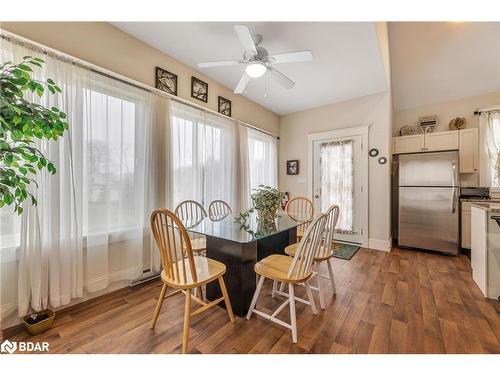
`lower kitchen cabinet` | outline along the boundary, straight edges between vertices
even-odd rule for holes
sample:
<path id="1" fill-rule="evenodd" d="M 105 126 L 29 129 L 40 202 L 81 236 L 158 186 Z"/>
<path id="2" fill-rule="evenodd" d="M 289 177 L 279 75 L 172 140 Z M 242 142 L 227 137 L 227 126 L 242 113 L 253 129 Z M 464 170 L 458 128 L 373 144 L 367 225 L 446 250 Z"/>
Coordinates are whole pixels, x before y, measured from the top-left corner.
<path id="1" fill-rule="evenodd" d="M 463 202 L 461 212 L 461 247 L 469 249 L 471 248 L 471 207 L 469 202 Z"/>

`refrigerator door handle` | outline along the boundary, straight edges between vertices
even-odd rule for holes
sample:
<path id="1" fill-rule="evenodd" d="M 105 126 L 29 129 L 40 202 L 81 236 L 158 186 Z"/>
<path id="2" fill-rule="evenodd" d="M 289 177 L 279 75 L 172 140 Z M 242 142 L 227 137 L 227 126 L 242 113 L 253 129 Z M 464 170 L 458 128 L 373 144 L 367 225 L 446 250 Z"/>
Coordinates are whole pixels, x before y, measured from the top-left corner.
<path id="1" fill-rule="evenodd" d="M 455 187 L 453 190 L 453 195 L 451 203 L 451 212 L 454 213 L 456 212 L 456 200 L 457 196 L 456 192 L 457 190 Z"/>
<path id="2" fill-rule="evenodd" d="M 453 177 L 453 184 L 451 185 L 456 186 L 458 185 L 457 180 L 456 163 L 455 161 L 452 161 Z"/>

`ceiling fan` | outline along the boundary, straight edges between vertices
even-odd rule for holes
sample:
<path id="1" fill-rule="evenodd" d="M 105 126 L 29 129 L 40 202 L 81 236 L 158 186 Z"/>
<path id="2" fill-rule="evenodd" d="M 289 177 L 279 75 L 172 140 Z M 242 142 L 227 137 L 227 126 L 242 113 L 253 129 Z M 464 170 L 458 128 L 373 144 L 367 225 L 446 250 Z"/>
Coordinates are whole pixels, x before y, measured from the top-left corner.
<path id="1" fill-rule="evenodd" d="M 234 29 L 244 49 L 243 60 L 237 60 L 216 61 L 199 63 L 197 67 L 204 68 L 245 64 L 245 71 L 233 92 L 238 94 L 243 93 L 251 78 L 258 78 L 267 73 L 269 77 L 273 79 L 282 86 L 287 89 L 291 89 L 295 84 L 292 80 L 274 68 L 273 64 L 300 62 L 311 61 L 313 57 L 311 51 L 308 50 L 274 55 L 269 55 L 268 51 L 261 45 L 263 39 L 261 35 L 256 34 L 252 35 L 249 29 L 246 25 L 233 25 Z"/>

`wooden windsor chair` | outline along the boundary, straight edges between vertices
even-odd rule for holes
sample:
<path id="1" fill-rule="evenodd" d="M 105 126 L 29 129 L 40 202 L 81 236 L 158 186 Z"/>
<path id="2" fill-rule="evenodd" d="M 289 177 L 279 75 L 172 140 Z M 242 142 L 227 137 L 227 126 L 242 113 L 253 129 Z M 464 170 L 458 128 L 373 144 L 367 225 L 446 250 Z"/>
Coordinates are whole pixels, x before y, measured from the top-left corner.
<path id="1" fill-rule="evenodd" d="M 161 275 L 163 286 L 156 306 L 151 324 L 151 330 L 155 327 L 164 299 L 182 292 L 185 296 L 184 322 L 182 352 L 187 354 L 188 350 L 190 320 L 192 316 L 199 314 L 223 301 L 224 300 L 230 321 L 234 323 L 234 317 L 223 277 L 227 269 L 224 264 L 208 258 L 199 256 L 193 256 L 190 238 L 181 220 L 173 213 L 165 208 L 153 211 L 150 222 L 152 232 L 159 250 L 163 268 Z M 218 280 L 222 293 L 222 297 L 208 303 L 192 294 L 190 290 L 199 289 L 214 280 Z M 191 312 L 191 304 L 193 300 L 202 306 Z M 177 289 L 166 296 L 168 286 Z"/>
<path id="2" fill-rule="evenodd" d="M 336 205 L 332 205 L 325 214 L 327 216 L 324 234 L 321 243 L 318 253 L 314 258 L 314 268 L 316 269 L 315 273 L 317 277 L 317 287 L 311 286 L 311 289 L 318 291 L 319 295 L 321 309 L 325 309 L 324 297 L 321 280 L 325 278 L 330 280 L 333 294 L 336 294 L 336 288 L 333 273 L 333 269 L 330 260 L 333 256 L 333 244 L 335 229 L 339 216 L 339 207 Z M 285 253 L 292 257 L 295 256 L 299 245 L 296 243 L 285 248 Z M 321 265 L 326 262 L 329 276 L 323 275 L 321 272 Z M 283 283 L 280 287 L 280 295 L 283 291 Z"/>
<path id="3" fill-rule="evenodd" d="M 209 212 L 208 211 L 209 216 L 212 221 L 219 221 L 223 219 L 232 213 L 232 210 L 228 203 L 222 200 L 214 200 L 214 201 L 210 203 L 208 210 Z"/>
<path id="4" fill-rule="evenodd" d="M 311 200 L 305 197 L 295 197 L 290 200 L 286 205 L 285 210 L 288 216 L 297 221 L 304 222 L 304 224 L 299 225 L 297 228 L 297 240 L 300 241 L 305 231 L 312 220 L 314 216 L 314 208 L 313 204 Z"/>
<path id="5" fill-rule="evenodd" d="M 207 217 L 207 214 L 203 206 L 199 203 L 193 200 L 185 200 L 178 204 L 174 211 L 176 216 L 179 217 L 185 226 L 185 227 L 190 228 L 195 226 L 199 224 L 203 219 Z M 193 233 L 189 233 L 189 238 L 190 236 L 193 251 L 199 254 L 204 254 L 206 251 L 206 237 L 203 235 Z"/>
<path id="6" fill-rule="evenodd" d="M 309 226 L 300 242 L 294 257 L 290 257 L 285 255 L 271 255 L 258 262 L 254 267 L 256 274 L 260 276 L 249 310 L 247 314 L 247 320 L 254 313 L 291 330 L 293 343 L 297 343 L 297 331 L 295 302 L 300 302 L 311 306 L 313 313 L 317 314 L 315 303 L 308 282 L 312 274 L 312 267 L 314 258 L 318 252 L 326 221 L 326 215 L 321 215 Z M 275 290 L 276 283 L 280 282 L 288 284 L 288 299 L 283 303 L 270 315 L 256 309 L 256 305 L 263 283 L 266 278 L 273 280 L 273 290 Z M 295 296 L 294 290 L 294 286 L 302 283 L 305 285 L 308 301 L 302 299 Z M 290 308 L 290 325 L 276 317 L 288 304 Z"/>

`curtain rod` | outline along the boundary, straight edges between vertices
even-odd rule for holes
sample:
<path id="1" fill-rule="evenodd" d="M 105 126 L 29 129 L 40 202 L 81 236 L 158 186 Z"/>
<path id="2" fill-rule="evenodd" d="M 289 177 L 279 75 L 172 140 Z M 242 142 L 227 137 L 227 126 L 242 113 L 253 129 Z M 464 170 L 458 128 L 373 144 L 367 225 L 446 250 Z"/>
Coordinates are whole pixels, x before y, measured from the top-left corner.
<path id="1" fill-rule="evenodd" d="M 488 107 L 481 109 L 476 110 L 472 113 L 475 115 L 480 115 L 483 113 L 500 112 L 500 105 L 497 105 L 495 106 Z"/>
<path id="2" fill-rule="evenodd" d="M 28 44 L 31 49 L 36 50 L 44 54 L 49 54 L 58 59 L 65 62 L 70 62 L 73 64 L 109 78 L 159 96 L 166 97 L 172 100 L 192 107 L 205 112 L 211 113 L 230 120 L 240 122 L 246 126 L 262 133 L 275 137 L 279 140 L 279 136 L 273 133 L 242 121 L 225 115 L 187 100 L 165 92 L 153 87 L 107 69 L 91 63 L 63 52 L 26 38 L 3 29 L 0 29 L 0 38 L 11 41 L 11 39 L 22 44 Z"/>

